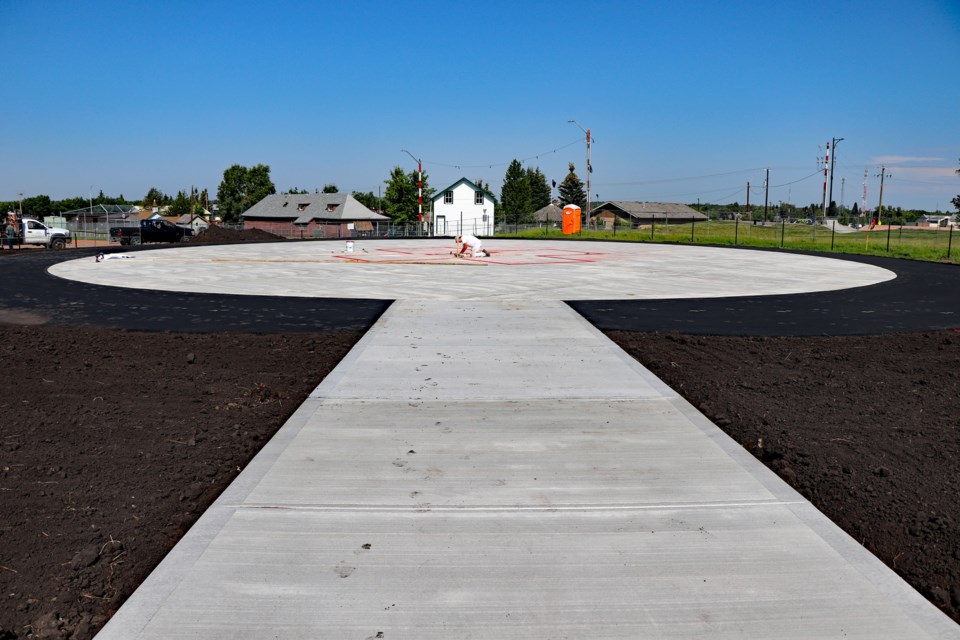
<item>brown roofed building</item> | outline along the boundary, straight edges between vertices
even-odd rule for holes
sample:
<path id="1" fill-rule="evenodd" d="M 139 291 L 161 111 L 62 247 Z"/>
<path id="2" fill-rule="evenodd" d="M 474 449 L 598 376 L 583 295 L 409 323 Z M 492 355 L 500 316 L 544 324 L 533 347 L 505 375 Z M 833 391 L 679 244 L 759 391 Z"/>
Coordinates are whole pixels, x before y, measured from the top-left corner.
<path id="1" fill-rule="evenodd" d="M 688 223 L 692 221 L 698 222 L 708 220 L 707 216 L 684 204 L 655 202 L 617 201 L 608 201 L 594 208 L 592 212 L 595 217 L 603 219 L 607 226 L 611 226 L 614 216 L 633 225 L 642 225 L 656 223 Z"/>

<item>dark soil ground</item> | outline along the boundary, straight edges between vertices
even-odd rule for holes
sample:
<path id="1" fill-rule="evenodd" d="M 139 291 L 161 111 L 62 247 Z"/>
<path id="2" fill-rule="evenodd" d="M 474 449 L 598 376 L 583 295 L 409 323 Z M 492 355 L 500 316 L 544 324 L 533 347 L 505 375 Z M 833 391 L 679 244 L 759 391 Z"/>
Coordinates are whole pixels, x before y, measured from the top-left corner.
<path id="1" fill-rule="evenodd" d="M 99 329 L 0 326 L 2 432 L 0 438 L 0 638 L 90 638 L 360 336 L 355 332 L 286 335 L 141 333 Z M 839 338 L 759 338 L 697 337 L 619 332 L 610 336 L 688 399 L 955 620 L 960 618 L 960 336 L 954 332 Z"/>
<path id="2" fill-rule="evenodd" d="M 358 332 L 271 335 L 143 333 L 104 329 L 0 325 L 0 509 L 0 638 L 90 638 L 360 337 Z"/>

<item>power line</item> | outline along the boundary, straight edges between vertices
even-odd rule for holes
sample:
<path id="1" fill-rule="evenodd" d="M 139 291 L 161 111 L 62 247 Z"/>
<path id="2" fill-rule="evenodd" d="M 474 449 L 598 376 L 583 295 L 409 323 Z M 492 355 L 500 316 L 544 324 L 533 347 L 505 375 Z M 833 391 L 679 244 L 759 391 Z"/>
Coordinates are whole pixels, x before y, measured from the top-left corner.
<path id="1" fill-rule="evenodd" d="M 611 187 L 609 186 L 627 186 L 651 184 L 656 184 L 668 182 L 674 182 L 689 181 L 707 178 L 720 177 L 747 173 L 761 169 L 746 169 L 741 170 L 696 176 L 675 178 L 668 178 L 652 180 L 609 183 L 599 183 L 595 186 Z"/>
<path id="2" fill-rule="evenodd" d="M 491 168 L 503 166 L 507 166 L 513 161 L 478 164 L 473 165 L 444 163 L 428 160 L 423 160 L 423 164 L 427 164 L 440 167 L 455 168 L 459 170 L 465 169 L 484 168 Z M 528 156 L 519 160 L 522 164 L 534 159 L 538 159 L 542 156 L 552 154 L 564 149 L 582 142 L 579 138 L 571 142 L 550 150 Z"/>

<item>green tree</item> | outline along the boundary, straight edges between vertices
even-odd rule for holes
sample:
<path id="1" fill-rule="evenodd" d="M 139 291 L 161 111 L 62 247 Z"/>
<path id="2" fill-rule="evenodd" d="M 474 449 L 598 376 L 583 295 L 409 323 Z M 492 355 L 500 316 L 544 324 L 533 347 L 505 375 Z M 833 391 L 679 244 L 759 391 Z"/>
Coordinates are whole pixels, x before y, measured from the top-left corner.
<path id="1" fill-rule="evenodd" d="M 575 165 L 571 162 L 569 165 L 569 172 L 559 187 L 560 200 L 562 205 L 573 204 L 585 209 L 586 203 L 586 196 L 583 183 L 578 177 L 575 172 Z"/>
<path id="2" fill-rule="evenodd" d="M 339 192 L 337 185 L 332 183 L 328 183 L 323 186 L 322 193 L 327 194 L 334 194 Z"/>
<path id="3" fill-rule="evenodd" d="M 356 200 L 372 211 L 377 212 L 380 210 L 381 206 L 378 198 L 371 192 L 363 192 L 353 191 L 351 194 Z"/>
<path id="4" fill-rule="evenodd" d="M 532 213 L 531 202 L 530 182 L 519 160 L 514 159 L 508 166 L 504 178 L 501 190 L 501 208 L 506 224 L 517 224 L 521 222 L 521 217 L 528 213 Z"/>
<path id="5" fill-rule="evenodd" d="M 302 189 L 302 190 L 296 187 L 293 187 L 284 192 L 286 194 L 291 194 L 295 195 L 302 194 L 306 194 L 310 193 L 305 189 Z"/>
<path id="6" fill-rule="evenodd" d="M 191 213 L 192 209 L 192 202 L 183 191 L 179 191 L 168 208 L 169 215 L 174 215 L 179 216 Z"/>
<path id="7" fill-rule="evenodd" d="M 172 202 L 172 198 L 155 187 L 151 187 L 142 201 L 142 206 L 145 208 L 149 208 L 155 206 L 164 206 Z"/>
<path id="8" fill-rule="evenodd" d="M 22 209 L 24 217 L 31 217 L 41 219 L 45 216 L 49 215 L 54 211 L 51 199 L 46 195 L 39 195 L 22 199 Z M 10 210 L 19 212 L 21 205 L 20 201 L 10 203 Z"/>
<path id="9" fill-rule="evenodd" d="M 391 172 L 389 180 L 385 180 L 386 187 L 383 202 L 384 211 L 394 222 L 401 223 L 413 222 L 417 221 L 418 208 L 418 172 L 413 171 L 406 175 L 401 167 L 397 166 Z M 428 175 L 423 173 L 423 202 L 427 204 L 435 191 L 428 186 Z"/>
<path id="10" fill-rule="evenodd" d="M 529 185 L 531 196 L 531 208 L 536 211 L 551 204 L 552 196 L 551 188 L 545 176 L 538 167 L 533 169 L 527 167 L 526 174 Z"/>
<path id="11" fill-rule="evenodd" d="M 235 222 L 240 221 L 242 213 L 267 196 L 276 193 L 276 188 L 270 178 L 270 169 L 268 165 L 259 164 L 249 168 L 236 164 L 224 170 L 224 177 L 218 188 L 218 195 L 220 215 L 225 222 Z"/>

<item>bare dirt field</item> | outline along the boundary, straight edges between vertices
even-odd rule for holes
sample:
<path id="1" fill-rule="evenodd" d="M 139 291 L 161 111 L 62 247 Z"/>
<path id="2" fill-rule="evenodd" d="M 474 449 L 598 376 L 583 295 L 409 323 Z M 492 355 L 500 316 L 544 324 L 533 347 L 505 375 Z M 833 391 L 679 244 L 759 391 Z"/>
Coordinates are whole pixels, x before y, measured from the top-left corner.
<path id="1" fill-rule="evenodd" d="M 360 336 L 356 332 L 284 335 L 141 333 L 114 330 L 0 326 L 2 436 L 0 442 L 0 638 L 90 638 Z M 611 337 L 694 404 L 955 620 L 960 614 L 960 333 L 943 332 L 843 338 L 743 338 L 611 333 Z"/>

